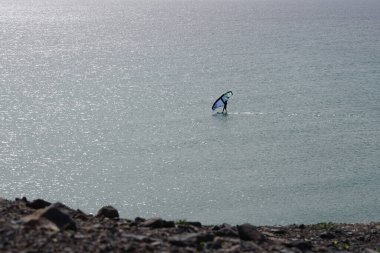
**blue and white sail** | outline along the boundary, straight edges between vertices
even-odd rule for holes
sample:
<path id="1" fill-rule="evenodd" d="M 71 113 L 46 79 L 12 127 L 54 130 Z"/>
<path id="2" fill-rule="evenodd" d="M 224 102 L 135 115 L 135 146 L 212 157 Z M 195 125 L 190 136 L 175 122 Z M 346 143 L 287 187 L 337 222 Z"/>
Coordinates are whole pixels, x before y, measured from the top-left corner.
<path id="1" fill-rule="evenodd" d="M 229 99 L 233 94 L 232 91 L 229 91 L 225 93 L 215 101 L 212 107 L 212 110 L 214 110 L 220 107 L 223 107 L 224 105 Z"/>

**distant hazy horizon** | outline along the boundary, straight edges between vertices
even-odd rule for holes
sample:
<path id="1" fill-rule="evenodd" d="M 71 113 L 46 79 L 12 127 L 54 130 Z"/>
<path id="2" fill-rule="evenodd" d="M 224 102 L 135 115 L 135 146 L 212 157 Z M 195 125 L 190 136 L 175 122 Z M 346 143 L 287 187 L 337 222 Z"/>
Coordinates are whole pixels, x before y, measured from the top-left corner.
<path id="1" fill-rule="evenodd" d="M 94 213 L 103 205 L 114 205 L 125 218 L 161 216 L 166 219 L 196 220 L 208 224 L 229 223 L 280 224 L 324 222 L 366 222 L 380 219 L 380 88 L 380 0 L 328 0 L 235 0 L 175 0 L 109 1 L 93 0 L 71 1 L 20 0 L 0 2 L 0 185 L 1 197 L 12 198 L 25 196 L 29 199 L 43 198 L 49 201 L 60 201 L 72 207 Z M 233 91 L 226 117 L 211 111 L 212 102 L 229 89 Z"/>

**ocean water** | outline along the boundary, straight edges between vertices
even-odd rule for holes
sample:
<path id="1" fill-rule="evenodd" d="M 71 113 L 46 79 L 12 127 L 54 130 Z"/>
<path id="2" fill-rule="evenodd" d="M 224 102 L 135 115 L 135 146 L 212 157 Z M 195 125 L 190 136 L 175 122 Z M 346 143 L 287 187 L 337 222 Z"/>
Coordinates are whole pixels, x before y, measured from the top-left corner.
<path id="1" fill-rule="evenodd" d="M 230 223 L 277 224 L 328 222 L 359 222 L 380 221 L 380 1 L 376 0 L 146 0 L 48 0 L 2 0 L 0 6 L 0 196 L 5 198 L 26 197 L 30 199 L 41 198 L 51 201 L 58 201 L 93 214 L 104 205 L 114 205 L 124 218 L 161 216 L 166 219 L 196 220 L 208 224 Z M 228 116 L 210 111 L 215 99 L 228 90 L 235 92 L 228 105 Z"/>

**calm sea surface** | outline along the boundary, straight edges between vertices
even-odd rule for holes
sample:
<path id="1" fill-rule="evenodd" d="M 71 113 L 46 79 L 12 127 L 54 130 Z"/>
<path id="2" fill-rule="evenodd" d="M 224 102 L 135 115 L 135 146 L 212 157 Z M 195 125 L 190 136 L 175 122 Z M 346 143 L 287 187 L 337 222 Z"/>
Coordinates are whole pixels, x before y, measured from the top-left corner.
<path id="1" fill-rule="evenodd" d="M 0 197 L 11 198 L 26 196 L 30 199 L 41 198 L 51 201 L 61 201 L 69 206 L 93 213 L 106 204 L 115 206 L 125 218 L 161 216 L 166 219 L 196 220 L 208 224 L 231 223 L 278 224 L 323 222 L 364 222 L 380 220 L 380 0 L 162 0 L 74 0 L 1 0 L 0 6 Z M 215 99 L 228 90 L 235 92 L 229 103 L 227 117 L 210 111 Z"/>

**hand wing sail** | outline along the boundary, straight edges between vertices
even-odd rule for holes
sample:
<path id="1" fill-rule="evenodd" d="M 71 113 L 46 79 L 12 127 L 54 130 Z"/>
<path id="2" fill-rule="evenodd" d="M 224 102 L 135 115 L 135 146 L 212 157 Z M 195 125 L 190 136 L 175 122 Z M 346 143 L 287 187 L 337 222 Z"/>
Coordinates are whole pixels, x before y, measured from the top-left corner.
<path id="1" fill-rule="evenodd" d="M 220 99 L 216 100 L 212 107 L 212 110 L 214 110 L 220 107 L 224 106 L 224 104 L 222 100 L 222 98 L 218 98 Z"/>

